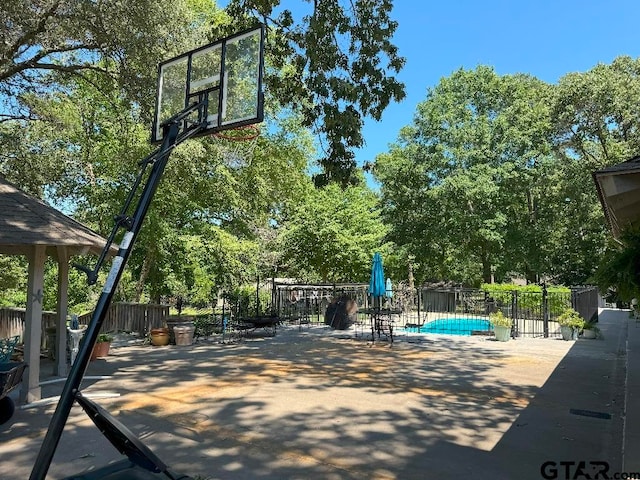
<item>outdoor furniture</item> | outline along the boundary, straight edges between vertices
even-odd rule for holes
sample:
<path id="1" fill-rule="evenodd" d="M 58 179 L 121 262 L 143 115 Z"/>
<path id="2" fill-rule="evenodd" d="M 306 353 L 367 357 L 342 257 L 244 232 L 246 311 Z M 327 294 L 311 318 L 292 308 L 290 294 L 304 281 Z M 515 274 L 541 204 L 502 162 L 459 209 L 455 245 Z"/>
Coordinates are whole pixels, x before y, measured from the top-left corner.
<path id="1" fill-rule="evenodd" d="M 310 324 L 310 320 L 308 315 L 305 313 L 300 314 L 302 315 L 295 315 L 288 318 L 285 320 L 291 325 L 298 325 L 298 330 L 302 332 L 302 328 L 305 324 L 309 329 Z"/>
<path id="2" fill-rule="evenodd" d="M 15 347 L 19 341 L 20 336 L 13 336 L 8 338 L 0 339 L 0 363 L 5 363 L 10 361 L 14 351 Z"/>
<path id="3" fill-rule="evenodd" d="M 13 400 L 7 395 L 21 383 L 24 370 L 28 366 L 23 362 L 5 362 L 0 364 L 0 424 L 6 423 L 12 416 L 15 410 L 15 405 Z"/>
<path id="4" fill-rule="evenodd" d="M 277 325 L 280 323 L 280 318 L 276 316 L 254 316 L 252 317 L 240 317 L 238 320 L 241 327 L 245 329 L 245 331 L 254 331 L 262 328 L 269 336 L 276 336 Z"/>
<path id="5" fill-rule="evenodd" d="M 369 318 L 364 319 L 358 314 L 356 321 L 353 322 L 355 337 L 357 338 L 360 334 L 363 338 L 365 334 L 365 330 L 369 331 L 370 322 Z M 361 313 L 365 314 L 367 313 L 361 310 L 357 313 L 360 314 Z"/>
<path id="6" fill-rule="evenodd" d="M 238 318 L 225 316 L 223 319 L 222 328 L 222 344 L 230 343 L 236 341 L 240 341 L 244 338 L 249 327 L 246 323 L 240 322 Z"/>
<path id="7" fill-rule="evenodd" d="M 390 343 L 393 343 L 393 332 L 395 325 L 394 315 L 395 316 L 402 314 L 402 310 L 389 308 L 369 308 L 360 310 L 360 312 L 368 315 L 371 329 L 372 338 L 372 342 L 375 342 L 376 334 L 377 334 L 379 340 L 383 334 L 389 339 Z"/>

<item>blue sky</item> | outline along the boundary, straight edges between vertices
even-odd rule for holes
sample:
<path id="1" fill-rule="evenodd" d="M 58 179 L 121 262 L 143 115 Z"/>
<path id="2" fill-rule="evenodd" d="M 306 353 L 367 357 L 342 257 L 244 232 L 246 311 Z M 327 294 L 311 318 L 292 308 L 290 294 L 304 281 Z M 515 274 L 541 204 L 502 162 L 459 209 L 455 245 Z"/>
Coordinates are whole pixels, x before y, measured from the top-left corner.
<path id="1" fill-rule="evenodd" d="M 427 90 L 459 68 L 472 69 L 479 65 L 491 65 L 498 74 L 528 73 L 546 82 L 555 83 L 566 73 L 587 71 L 599 63 L 609 63 L 619 55 L 640 56 L 640 4 L 630 0 L 595 1 L 591 0 L 511 0 L 454 0 L 435 2 L 427 0 L 395 0 L 392 17 L 399 22 L 394 41 L 407 61 L 398 78 L 406 84 L 406 99 L 399 104 L 392 104 L 386 109 L 380 122 L 367 119 L 363 133 L 367 145 L 355 153 L 359 164 L 373 160 L 375 155 L 388 151 L 388 144 L 396 140 L 400 128 L 411 123 L 417 104 L 425 99 Z"/>

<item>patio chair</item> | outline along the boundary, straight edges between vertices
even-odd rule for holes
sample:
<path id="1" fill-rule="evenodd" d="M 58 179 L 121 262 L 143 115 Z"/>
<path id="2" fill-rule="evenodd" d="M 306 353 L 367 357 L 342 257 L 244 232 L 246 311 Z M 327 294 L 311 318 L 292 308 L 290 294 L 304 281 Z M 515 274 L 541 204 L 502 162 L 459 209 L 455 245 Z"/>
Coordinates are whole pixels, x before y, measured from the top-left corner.
<path id="1" fill-rule="evenodd" d="M 371 330 L 370 323 L 369 319 L 358 315 L 353 323 L 355 339 L 359 336 L 364 338 L 368 334 L 369 334 Z"/>
<path id="2" fill-rule="evenodd" d="M 248 325 L 240 321 L 236 318 L 232 316 L 231 318 L 227 317 L 223 318 L 222 335 L 221 343 L 225 344 L 230 343 L 243 341 L 247 334 L 249 327 Z"/>
<path id="3" fill-rule="evenodd" d="M 297 313 L 289 317 L 287 317 L 285 321 L 290 325 L 297 325 L 300 332 L 306 324 L 307 328 L 311 327 L 310 326 L 310 319 L 308 313 L 304 312 Z"/>
<path id="4" fill-rule="evenodd" d="M 14 336 L 8 338 L 0 339 L 0 363 L 5 363 L 10 361 L 14 351 L 15 347 L 19 341 L 20 336 Z"/>

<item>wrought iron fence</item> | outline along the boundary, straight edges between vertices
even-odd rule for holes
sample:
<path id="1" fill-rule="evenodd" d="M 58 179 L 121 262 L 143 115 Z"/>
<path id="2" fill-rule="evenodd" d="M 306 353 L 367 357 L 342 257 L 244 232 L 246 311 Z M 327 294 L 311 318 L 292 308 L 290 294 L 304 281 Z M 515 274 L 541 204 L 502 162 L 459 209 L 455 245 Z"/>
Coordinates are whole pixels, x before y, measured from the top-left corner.
<path id="1" fill-rule="evenodd" d="M 490 313 L 501 310 L 504 315 L 514 320 L 513 335 L 518 336 L 544 337 L 561 335 L 556 318 L 568 307 L 573 307 L 586 320 L 597 321 L 599 293 L 595 286 L 573 287 L 570 292 L 547 291 L 546 287 L 538 291 L 515 291 L 490 292 L 482 289 L 421 287 L 416 289 L 398 288 L 388 292 L 382 304 L 402 313 L 396 314 L 396 322 L 401 326 L 419 331 L 426 331 L 434 333 L 490 333 L 488 318 Z M 295 284 L 275 283 L 272 292 L 272 309 L 284 320 L 295 321 L 301 319 L 314 323 L 323 323 L 327 306 L 339 296 L 346 296 L 355 301 L 359 308 L 369 308 L 373 302 L 367 292 L 368 284 Z"/>
<path id="2" fill-rule="evenodd" d="M 369 299 L 367 292 L 368 284 L 306 284 L 274 283 L 272 293 L 272 308 L 283 321 L 297 322 L 301 320 L 311 323 L 323 323 L 325 312 L 334 298 L 345 296 L 355 301 L 359 307 L 368 307 Z"/>

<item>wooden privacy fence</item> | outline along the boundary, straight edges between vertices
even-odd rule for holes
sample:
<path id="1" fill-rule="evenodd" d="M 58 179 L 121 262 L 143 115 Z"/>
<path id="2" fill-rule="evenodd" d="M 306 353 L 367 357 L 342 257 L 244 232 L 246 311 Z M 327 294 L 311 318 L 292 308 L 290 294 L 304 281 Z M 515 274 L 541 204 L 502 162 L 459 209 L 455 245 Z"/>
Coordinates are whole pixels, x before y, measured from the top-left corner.
<path id="1" fill-rule="evenodd" d="M 140 335 L 146 335 L 151 329 L 164 326 L 169 315 L 169 306 L 165 305 L 126 303 L 115 303 L 111 305 L 102 328 L 103 332 L 112 332 L 117 331 L 134 332 Z"/>
<path id="2" fill-rule="evenodd" d="M 101 329 L 102 332 L 114 332 L 118 331 L 133 332 L 143 336 L 147 334 L 150 329 L 163 326 L 169 315 L 169 306 L 163 305 L 126 303 L 115 303 L 111 305 Z M 0 308 L 0 338 L 5 338 L 16 335 L 23 336 L 25 320 L 25 309 L 15 308 Z M 57 312 L 42 312 L 42 346 L 46 345 L 47 328 L 56 326 Z M 86 325 L 91 319 L 91 312 L 78 316 L 79 324 Z"/>
<path id="3" fill-rule="evenodd" d="M 17 335 L 23 337 L 25 317 L 25 309 L 15 308 L 0 308 L 0 338 L 5 338 Z M 44 334 L 46 327 L 55 325 L 57 313 L 56 312 L 44 311 L 42 313 L 42 329 Z"/>

